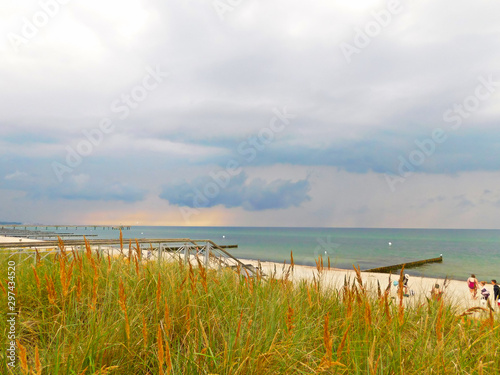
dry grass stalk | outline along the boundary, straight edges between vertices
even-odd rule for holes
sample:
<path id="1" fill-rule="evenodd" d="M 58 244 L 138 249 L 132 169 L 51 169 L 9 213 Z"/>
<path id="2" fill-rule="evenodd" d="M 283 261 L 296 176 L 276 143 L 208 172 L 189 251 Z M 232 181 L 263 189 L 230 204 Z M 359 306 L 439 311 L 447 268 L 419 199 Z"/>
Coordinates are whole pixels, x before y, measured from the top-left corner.
<path id="1" fill-rule="evenodd" d="M 316 261 L 316 267 L 319 274 L 321 274 L 323 270 L 323 258 L 320 256 L 318 256 L 318 259 Z"/>
<path id="2" fill-rule="evenodd" d="M 29 370 L 27 361 L 27 357 L 26 348 L 21 344 L 19 340 L 16 340 L 17 344 L 17 346 L 19 349 L 19 354 L 20 366 L 23 373 L 24 374 L 28 375 L 29 374 Z"/>
<path id="3" fill-rule="evenodd" d="M 339 366 L 344 367 L 346 366 L 338 361 L 332 361 L 332 354 L 333 340 L 330 335 L 329 330 L 329 314 L 328 312 L 324 319 L 324 326 L 323 341 L 325 349 L 325 354 L 320 363 L 318 370 L 323 371 L 334 366 Z"/>
<path id="4" fill-rule="evenodd" d="M 365 299 L 365 323 L 367 324 L 367 328 L 370 329 L 372 328 L 372 319 L 371 308 L 369 303 L 367 299 Z"/>
<path id="5" fill-rule="evenodd" d="M 253 278 L 249 275 L 247 270 L 246 269 L 247 277 L 245 279 L 246 285 L 247 283 L 248 290 L 249 290 L 252 295 L 254 291 L 254 283 Z"/>
<path id="6" fill-rule="evenodd" d="M 158 355 L 159 369 L 159 374 L 164 374 L 163 368 L 164 360 L 163 338 L 160 324 L 158 327 L 157 336 Z"/>
<path id="7" fill-rule="evenodd" d="M 159 314 L 160 305 L 161 287 L 161 275 L 159 272 L 158 277 L 157 287 L 156 294 L 156 306 L 157 314 Z"/>
<path id="8" fill-rule="evenodd" d="M 118 300 L 121 309 L 125 312 L 127 311 L 126 302 L 126 294 L 122 279 L 120 277 L 119 282 L 119 302 Z"/>
<path id="9" fill-rule="evenodd" d="M 165 300 L 164 322 L 165 326 L 165 332 L 168 338 L 172 324 L 170 316 L 168 304 L 167 300 Z"/>
<path id="10" fill-rule="evenodd" d="M 141 262 L 142 260 L 142 250 L 139 244 L 137 239 L 135 239 L 136 246 L 135 250 L 136 248 L 137 257 Z"/>
<path id="11" fill-rule="evenodd" d="M 129 344 L 130 340 L 130 325 L 128 315 L 126 300 L 126 294 L 124 286 L 122 281 L 120 277 L 119 282 L 119 303 L 120 307 L 124 313 L 125 321 L 125 326 L 127 341 Z"/>
<path id="12" fill-rule="evenodd" d="M 42 375 L 42 365 L 40 359 L 39 351 L 38 346 L 35 346 L 35 367 L 36 375 Z"/>
<path id="13" fill-rule="evenodd" d="M 311 297 L 309 285 L 307 285 L 307 289 L 306 287 L 308 300 L 309 307 L 312 307 L 312 299 Z"/>
<path id="14" fill-rule="evenodd" d="M 206 269 L 203 265 L 198 256 L 197 255 L 196 259 L 198 263 L 198 270 L 201 278 L 201 282 L 205 292 L 206 294 L 208 290 L 207 285 L 207 274 Z"/>
<path id="15" fill-rule="evenodd" d="M 287 331 L 289 335 L 291 335 L 293 331 L 294 326 L 293 323 L 293 316 L 294 312 L 293 307 L 292 309 L 290 305 L 288 305 L 287 313 L 286 315 L 286 319 Z"/>
<path id="16" fill-rule="evenodd" d="M 84 239 L 86 251 L 86 256 L 89 261 L 93 264 L 92 253 L 91 247 L 89 242 L 84 235 Z"/>
<path id="17" fill-rule="evenodd" d="M 188 303 L 186 307 L 185 322 L 186 332 L 189 333 L 191 329 L 191 318 L 190 303 L 192 301 L 188 301 Z"/>
<path id="18" fill-rule="evenodd" d="M 136 275 L 140 277 L 140 274 L 139 261 L 136 255 L 133 256 L 134 262 L 135 267 Z"/>
<path id="19" fill-rule="evenodd" d="M 238 340 L 240 334 L 242 319 L 243 315 L 243 311 L 241 311 L 240 316 L 238 323 L 237 331 L 236 332 L 235 341 L 234 341 L 232 350 L 234 351 L 235 350 L 237 346 Z"/>
<path id="20" fill-rule="evenodd" d="M 97 279 L 94 275 L 93 281 L 92 292 L 92 296 L 90 308 L 93 311 L 95 311 L 97 303 L 97 299 L 98 283 Z"/>
<path id="21" fill-rule="evenodd" d="M 62 256 L 65 257 L 66 257 L 65 245 L 64 244 L 63 240 L 58 235 L 58 246 Z"/>
<path id="22" fill-rule="evenodd" d="M 438 343 L 442 344 L 443 338 L 443 330 L 443 308 L 444 304 L 442 299 L 440 303 L 437 316 L 436 325 L 436 335 Z"/>
<path id="23" fill-rule="evenodd" d="M 98 375 L 107 375 L 111 373 L 114 370 L 119 368 L 119 366 L 113 366 L 105 367 L 107 366 L 102 366 L 98 371 L 93 374 Z"/>
<path id="24" fill-rule="evenodd" d="M 37 248 L 35 248 L 35 252 L 36 266 L 38 266 L 41 262 L 41 257 L 39 253 Z"/>
<path id="25" fill-rule="evenodd" d="M 70 264 L 69 268 L 66 268 L 66 258 L 62 257 L 60 259 L 59 257 L 60 269 L 60 277 L 62 288 L 62 292 L 64 297 L 68 297 L 67 296 L 69 292 L 69 288 L 72 275 L 73 268 L 74 262 Z"/>
<path id="26" fill-rule="evenodd" d="M 332 353 L 332 338 L 330 337 L 329 330 L 329 314 L 328 312 L 324 319 L 324 328 L 323 339 L 325 350 L 325 358 L 329 361 L 331 361 Z"/>
<path id="27" fill-rule="evenodd" d="M 490 308 L 488 321 L 490 329 L 493 330 L 494 326 L 494 323 L 493 310 L 490 305 Z M 489 304 L 489 301 L 488 302 Z"/>
<path id="28" fill-rule="evenodd" d="M 197 277 L 195 276 L 193 268 L 190 262 L 189 263 L 189 274 L 191 290 L 192 290 L 193 294 L 195 294 L 196 290 Z"/>
<path id="29" fill-rule="evenodd" d="M 488 310 L 482 307 L 476 306 L 478 307 L 473 307 L 466 310 L 459 316 L 461 317 L 471 315 L 476 312 L 487 312 Z"/>
<path id="30" fill-rule="evenodd" d="M 7 292 L 3 284 L 4 283 L 0 281 L 0 286 L 4 294 L 7 295 Z"/>
<path id="31" fill-rule="evenodd" d="M 484 373 L 484 366 L 482 361 L 481 359 L 478 365 L 478 375 L 483 375 Z"/>
<path id="32" fill-rule="evenodd" d="M 77 301 L 79 302 L 81 301 L 82 285 L 81 279 L 79 276 L 77 283 Z"/>
<path id="33" fill-rule="evenodd" d="M 330 258 L 328 255 L 328 270 L 330 270 L 331 266 Z"/>
<path id="34" fill-rule="evenodd" d="M 403 263 L 403 265 L 400 274 L 400 276 L 398 284 L 398 296 L 399 300 L 398 311 L 398 319 L 400 324 L 402 325 L 404 321 L 404 314 L 403 295 L 404 291 L 403 287 L 404 273 L 404 269 L 405 267 Z"/>
<path id="35" fill-rule="evenodd" d="M 37 273 L 36 269 L 33 265 L 32 268 L 34 273 L 35 279 L 37 286 L 38 291 L 40 291 L 40 280 Z M 3 284 L 2 287 L 3 289 Z M 1 286 L 1 282 L 0 284 Z"/>
<path id="36" fill-rule="evenodd" d="M 294 267 L 294 264 L 293 251 L 291 251 L 291 268 L 293 271 Z"/>
<path id="37" fill-rule="evenodd" d="M 365 288 L 364 288 L 359 265 L 357 268 L 354 264 L 353 267 L 356 274 L 356 280 L 358 283 L 361 290 L 361 291 L 365 292 Z"/>
<path id="38" fill-rule="evenodd" d="M 129 246 L 128 259 L 129 263 L 131 262 L 132 258 L 132 241 L 130 238 L 129 242 Z"/>
<path id="39" fill-rule="evenodd" d="M 376 342 L 376 338 L 375 336 L 370 350 L 369 359 L 369 363 L 370 375 L 376 375 L 379 362 L 381 358 L 381 357 L 380 353 L 375 364 L 372 362 L 374 362 L 375 346 Z"/>
<path id="40" fill-rule="evenodd" d="M 64 257 L 60 257 L 59 259 L 60 271 L 60 279 L 64 296 L 65 296 L 64 292 L 67 291 L 66 278 L 66 268 L 65 259 Z"/>
<path id="41" fill-rule="evenodd" d="M 391 323 L 392 319 L 390 312 L 388 298 L 389 300 L 389 295 L 388 293 L 384 293 L 384 311 L 386 318 L 388 324 Z"/>
<path id="42" fill-rule="evenodd" d="M 170 374 L 172 371 L 172 362 L 171 358 L 170 345 L 166 338 L 165 340 L 164 346 L 165 358 L 165 362 L 167 366 L 167 374 Z"/>
<path id="43" fill-rule="evenodd" d="M 346 330 L 345 330 L 340 344 L 337 349 L 337 361 L 340 361 L 342 356 L 343 351 L 346 341 L 352 322 L 350 319 L 346 322 Z"/>
<path id="44" fill-rule="evenodd" d="M 142 327 L 143 343 L 145 352 L 147 350 L 148 338 L 148 333 L 146 321 L 145 316 L 145 314 L 142 314 Z"/>
<path id="45" fill-rule="evenodd" d="M 56 295 L 54 283 L 51 277 L 46 275 L 45 274 L 46 286 L 48 295 L 49 303 L 53 305 L 54 304 L 55 304 L 56 299 Z"/>

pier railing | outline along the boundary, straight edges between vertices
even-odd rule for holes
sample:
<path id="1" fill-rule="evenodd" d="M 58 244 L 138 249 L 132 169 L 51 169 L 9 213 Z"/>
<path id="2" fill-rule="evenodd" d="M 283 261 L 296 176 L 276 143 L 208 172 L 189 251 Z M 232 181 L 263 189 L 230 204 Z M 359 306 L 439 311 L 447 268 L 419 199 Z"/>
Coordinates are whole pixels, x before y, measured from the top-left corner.
<path id="1" fill-rule="evenodd" d="M 99 239 L 86 240 L 92 249 L 102 255 L 121 256 L 128 257 L 139 252 L 144 260 L 161 262 L 166 261 L 179 260 L 196 264 L 199 260 L 205 267 L 229 267 L 251 277 L 257 276 L 258 270 L 252 266 L 243 263 L 225 249 L 237 248 L 237 245 L 219 245 L 208 239 L 199 239 L 179 238 L 177 239 L 125 239 L 121 240 Z M 32 258 L 35 263 L 37 254 L 42 260 L 50 255 L 60 253 L 59 241 L 50 241 L 36 241 L 30 242 L 24 241 L 5 243 L 0 243 L 0 251 L 9 251 L 9 257 L 19 256 L 22 263 Z M 71 257 L 71 251 L 86 251 L 86 245 L 85 240 L 64 240 L 64 247 Z"/>

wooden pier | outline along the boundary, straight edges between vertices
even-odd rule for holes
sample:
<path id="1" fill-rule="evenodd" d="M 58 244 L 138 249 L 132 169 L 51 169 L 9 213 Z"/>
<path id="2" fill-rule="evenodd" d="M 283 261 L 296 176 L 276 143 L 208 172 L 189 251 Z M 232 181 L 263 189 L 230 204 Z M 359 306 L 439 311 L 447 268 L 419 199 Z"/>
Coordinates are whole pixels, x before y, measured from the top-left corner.
<path id="1" fill-rule="evenodd" d="M 140 258 L 161 263 L 168 260 L 180 260 L 189 263 L 193 261 L 194 257 L 203 263 L 207 267 L 229 267 L 250 276 L 257 276 L 257 270 L 252 266 L 243 263 L 225 249 L 237 248 L 237 245 L 219 245 L 208 239 L 195 240 L 186 238 L 166 239 L 123 239 L 121 243 L 119 239 L 93 239 L 87 240 L 92 250 L 102 255 L 122 256 L 126 257 L 138 255 Z M 36 262 L 36 254 L 43 254 L 41 259 L 45 259 L 49 254 L 60 254 L 59 241 L 38 241 L 28 242 L 21 239 L 17 242 L 0 243 L 0 252 L 9 252 L 9 257 L 20 256 L 20 263 L 31 259 Z M 74 252 L 81 252 L 86 250 L 86 244 L 84 240 L 67 239 L 63 241 L 66 252 L 70 255 Z"/>
<path id="2" fill-rule="evenodd" d="M 105 230 L 107 229 L 110 230 L 130 230 L 132 226 L 120 225 L 91 225 L 93 224 L 85 225 L 65 225 L 57 224 L 53 225 L 43 224 L 0 224 L 0 229 L 8 228 L 15 229 L 21 229 L 28 230 L 28 228 L 34 228 L 35 230 L 42 229 L 48 230 L 49 229 L 53 229 L 57 230 L 62 229 L 74 229 L 78 230 L 80 228 L 97 230 L 97 228 Z"/>
<path id="3" fill-rule="evenodd" d="M 438 256 L 440 257 L 423 260 L 398 264 L 389 266 L 381 267 L 365 270 L 362 272 L 385 273 L 390 273 L 393 271 L 399 270 L 403 268 L 408 269 L 418 267 L 425 264 L 434 263 L 439 263 L 443 261 L 442 255 Z"/>

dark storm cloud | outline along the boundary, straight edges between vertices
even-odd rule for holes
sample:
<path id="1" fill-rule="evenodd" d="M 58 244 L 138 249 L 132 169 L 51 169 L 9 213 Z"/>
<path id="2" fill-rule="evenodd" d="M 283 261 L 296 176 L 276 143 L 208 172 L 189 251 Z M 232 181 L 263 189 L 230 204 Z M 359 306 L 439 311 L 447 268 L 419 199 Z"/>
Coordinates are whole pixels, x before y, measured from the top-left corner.
<path id="1" fill-rule="evenodd" d="M 299 206 L 310 199 L 308 193 L 310 186 L 308 180 L 302 180 L 295 182 L 284 180 L 276 180 L 269 182 L 259 179 L 253 179 L 249 181 L 246 175 L 242 173 L 234 177 L 226 184 L 217 184 L 215 180 L 211 180 L 205 177 L 199 177 L 189 183 L 185 181 L 164 186 L 160 197 L 168 201 L 172 204 L 194 208 L 211 207 L 222 205 L 228 208 L 235 207 L 241 207 L 249 211 L 257 211 L 273 209 L 282 209 Z"/>

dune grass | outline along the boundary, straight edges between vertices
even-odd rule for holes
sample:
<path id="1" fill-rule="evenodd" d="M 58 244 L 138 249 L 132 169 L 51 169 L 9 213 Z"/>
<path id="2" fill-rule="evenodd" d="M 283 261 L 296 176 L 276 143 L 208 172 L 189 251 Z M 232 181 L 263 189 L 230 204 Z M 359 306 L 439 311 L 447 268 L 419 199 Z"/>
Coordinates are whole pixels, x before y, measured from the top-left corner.
<path id="1" fill-rule="evenodd" d="M 479 319 L 463 316 L 442 301 L 430 300 L 413 308 L 406 307 L 383 292 L 367 292 L 359 277 L 338 290 L 322 288 L 320 271 L 315 281 L 293 283 L 286 278 L 248 278 L 226 269 L 216 270 L 206 269 L 200 264 L 142 262 L 138 251 L 130 259 L 101 257 L 87 249 L 86 253 L 63 252 L 42 261 L 18 263 L 16 268 L 18 320 L 17 333 L 19 344 L 17 367 L 14 372 L 8 368 L 4 350 L 0 359 L 0 372 L 7 374 L 261 374 L 495 374 L 500 373 L 500 325 L 493 313 L 484 312 Z M 0 275 L 7 275 L 7 255 L 3 254 L 0 267 Z M 8 325 L 3 317 L 0 327 L 6 342 Z M 6 286 L 3 282 L 0 294 L 6 302 Z"/>

